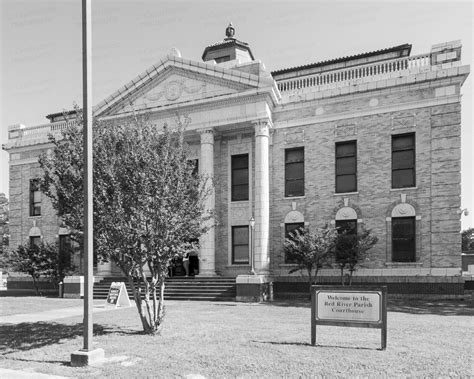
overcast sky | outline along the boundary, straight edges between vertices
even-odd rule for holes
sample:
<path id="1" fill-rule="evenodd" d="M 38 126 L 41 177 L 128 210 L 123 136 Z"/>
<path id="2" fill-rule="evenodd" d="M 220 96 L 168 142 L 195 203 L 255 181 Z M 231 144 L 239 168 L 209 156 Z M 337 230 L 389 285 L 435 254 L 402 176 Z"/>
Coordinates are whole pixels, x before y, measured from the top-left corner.
<path id="1" fill-rule="evenodd" d="M 432 44 L 461 39 L 463 44 L 462 60 L 465 65 L 473 63 L 473 11 L 471 1 L 380 1 L 373 2 L 351 1 L 216 1 L 132 1 L 92 0 L 93 25 L 92 29 L 93 103 L 96 104 L 163 57 L 174 47 L 180 50 L 183 57 L 199 61 L 205 46 L 223 39 L 226 26 L 231 20 L 236 28 L 236 38 L 249 43 L 255 57 L 260 60 L 271 70 L 301 65 L 385 48 L 407 43 L 413 44 L 412 55 L 428 53 Z M 45 115 L 72 108 L 74 102 L 82 104 L 81 66 L 81 0 L 57 0 L 53 1 L 33 0 L 0 0 L 1 41 L 0 102 L 0 143 L 7 143 L 7 125 L 20 123 L 30 126 L 46 123 Z M 462 207 L 470 208 L 471 216 L 462 218 L 463 229 L 474 226 L 474 163 L 472 103 L 472 73 L 463 86 L 462 145 Z M 8 154 L 0 150 L 0 192 L 8 193 Z"/>

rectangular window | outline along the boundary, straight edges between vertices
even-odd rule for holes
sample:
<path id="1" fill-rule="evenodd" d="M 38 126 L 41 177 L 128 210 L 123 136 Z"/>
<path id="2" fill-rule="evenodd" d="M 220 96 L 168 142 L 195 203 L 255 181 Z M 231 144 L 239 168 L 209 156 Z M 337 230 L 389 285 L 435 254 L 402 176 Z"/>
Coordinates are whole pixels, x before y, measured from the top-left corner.
<path id="1" fill-rule="evenodd" d="M 58 267 L 60 272 L 64 272 L 63 271 L 65 267 L 69 267 L 71 260 L 71 253 L 72 255 L 71 247 L 71 243 L 70 236 L 68 235 L 59 235 L 59 256 Z"/>
<path id="2" fill-rule="evenodd" d="M 241 155 L 233 155 L 231 158 L 231 201 L 244 201 L 249 199 L 249 163 L 248 154 L 243 154 Z"/>
<path id="3" fill-rule="evenodd" d="M 39 236 L 32 236 L 30 237 L 29 238 L 30 246 L 37 245 L 35 246 L 40 246 L 41 242 L 41 237 Z"/>
<path id="4" fill-rule="evenodd" d="M 30 182 L 30 216 L 37 216 L 41 215 L 41 193 L 39 183 L 39 179 L 31 179 Z"/>
<path id="5" fill-rule="evenodd" d="M 408 217 L 404 218 L 392 218 L 392 262 L 416 262 L 416 248 L 415 239 L 416 235 L 415 230 L 415 217 Z"/>
<path id="6" fill-rule="evenodd" d="M 288 223 L 286 224 L 285 225 L 285 239 L 290 238 L 291 238 L 290 233 L 293 232 L 298 229 L 303 229 L 304 227 L 304 223 Z M 285 256 L 285 263 L 289 264 L 290 263 L 296 263 L 296 260 L 291 258 L 286 255 Z"/>
<path id="7" fill-rule="evenodd" d="M 356 235 L 357 233 L 357 220 L 337 220 L 335 225 L 339 234 L 341 234 L 345 232 L 347 234 Z"/>
<path id="8" fill-rule="evenodd" d="M 232 264 L 249 264 L 249 226 L 232 226 Z"/>
<path id="9" fill-rule="evenodd" d="M 357 192 L 357 148 L 356 141 L 336 143 L 336 193 Z"/>
<path id="10" fill-rule="evenodd" d="M 397 135 L 392 136 L 392 188 L 416 187 L 415 160 L 415 133 L 409 133 L 411 134 Z"/>
<path id="11" fill-rule="evenodd" d="M 285 149 L 285 197 L 304 196 L 304 149 L 302 146 L 301 148 L 289 149 Z"/>

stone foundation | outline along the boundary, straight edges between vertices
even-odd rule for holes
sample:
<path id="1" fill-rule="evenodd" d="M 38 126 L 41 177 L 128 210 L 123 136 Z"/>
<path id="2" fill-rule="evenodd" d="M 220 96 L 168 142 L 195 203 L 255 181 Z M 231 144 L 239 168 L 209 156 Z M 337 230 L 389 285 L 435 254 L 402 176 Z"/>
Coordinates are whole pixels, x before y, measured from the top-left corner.
<path id="1" fill-rule="evenodd" d="M 382 277 L 358 277 L 353 277 L 352 284 L 359 286 L 366 286 L 382 285 L 387 286 L 388 294 L 391 298 L 398 297 L 421 298 L 460 298 L 464 296 L 465 280 L 461 276 L 449 277 Z M 296 297 L 303 298 L 309 296 L 308 287 L 308 283 L 304 277 L 277 277 L 274 281 L 273 286 L 275 298 L 291 298 Z M 341 281 L 340 277 L 318 277 L 318 285 L 341 285 Z"/>
<path id="2" fill-rule="evenodd" d="M 258 302 L 273 301 L 273 283 L 269 277 L 258 275 L 239 275 L 236 279 L 236 301 L 241 302 Z"/>

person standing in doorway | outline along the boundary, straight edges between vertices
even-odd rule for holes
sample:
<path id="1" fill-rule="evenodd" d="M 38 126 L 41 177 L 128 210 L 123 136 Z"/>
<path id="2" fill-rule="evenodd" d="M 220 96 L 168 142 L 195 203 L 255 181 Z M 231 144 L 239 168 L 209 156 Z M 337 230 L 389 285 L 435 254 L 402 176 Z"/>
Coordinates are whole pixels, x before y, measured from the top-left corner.
<path id="1" fill-rule="evenodd" d="M 188 277 L 189 275 L 189 252 L 186 252 L 183 256 L 183 265 L 185 272 L 185 277 Z"/>

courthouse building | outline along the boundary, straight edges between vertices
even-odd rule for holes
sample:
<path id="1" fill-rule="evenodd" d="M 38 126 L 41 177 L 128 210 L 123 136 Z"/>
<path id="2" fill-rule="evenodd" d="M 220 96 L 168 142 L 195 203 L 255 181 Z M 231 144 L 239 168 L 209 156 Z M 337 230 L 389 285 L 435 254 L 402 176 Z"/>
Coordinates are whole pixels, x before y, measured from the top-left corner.
<path id="1" fill-rule="evenodd" d="M 173 124 L 177 114 L 191 118 L 186 133 L 191 159 L 197 159 L 200 173 L 216 177 L 215 191 L 206 204 L 218 214 L 219 225 L 201 238 L 199 257 L 200 274 L 239 277 L 241 282 L 253 283 L 249 276 L 251 244 L 253 240 L 255 272 L 260 283 L 273 282 L 276 290 L 288 290 L 307 280 L 298 274 L 287 274 L 294 265 L 284 256 L 283 243 L 288 232 L 304 225 L 312 229 L 328 223 L 358 229 L 371 229 L 379 239 L 364 267 L 357 271 L 356 282 L 398 283 L 405 288 L 454 293 L 462 289 L 460 220 L 461 88 L 469 73 L 469 66 L 461 64 L 461 42 L 457 41 L 437 44 L 424 54 L 412 56 L 409 44 L 269 72 L 248 43 L 236 39 L 234 27 L 228 26 L 224 40 L 203 48 L 202 61 L 183 58 L 177 49 L 95 106 L 94 117 L 117 121 L 135 111 L 148 111 L 157 125 Z M 36 126 L 13 125 L 9 127 L 9 141 L 3 148 L 10 154 L 10 221 L 11 247 L 29 240 L 57 242 L 60 248 L 68 244 L 68 236 L 46 197 L 40 193 L 35 181 L 41 174 L 37 161 L 38 155 L 48 147 L 48 133 L 60 133 L 68 122 L 61 113 L 46 116 L 51 122 Z M 337 281 L 338 268 L 326 268 L 320 273 L 325 281 Z M 112 266 L 100 265 L 96 268 L 98 275 L 110 275 L 114 270 Z M 255 221 L 252 236 L 248 221 L 252 216 Z"/>

